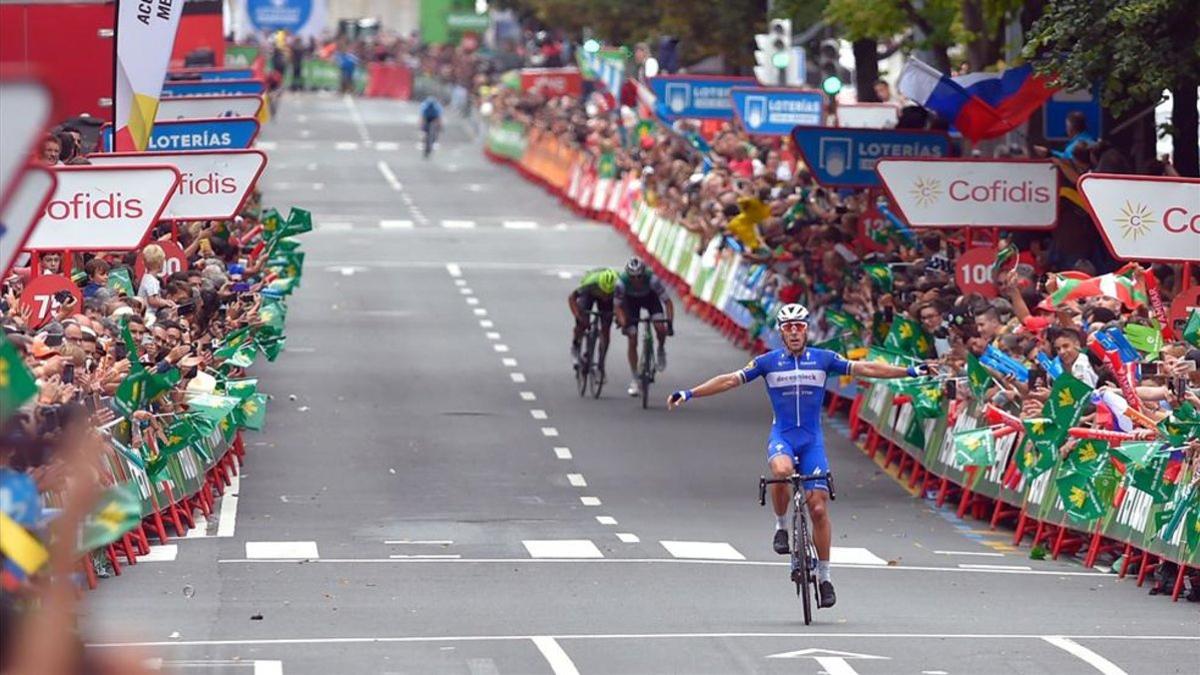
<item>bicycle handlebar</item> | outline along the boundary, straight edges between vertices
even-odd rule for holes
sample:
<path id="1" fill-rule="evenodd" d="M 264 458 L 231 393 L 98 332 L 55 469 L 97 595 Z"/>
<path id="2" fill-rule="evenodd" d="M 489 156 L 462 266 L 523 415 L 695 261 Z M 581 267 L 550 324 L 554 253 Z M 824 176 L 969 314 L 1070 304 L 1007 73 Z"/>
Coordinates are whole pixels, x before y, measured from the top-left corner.
<path id="1" fill-rule="evenodd" d="M 835 501 L 836 497 L 832 476 L 832 472 L 821 474 L 811 474 L 803 475 L 795 473 L 788 477 L 784 478 L 775 478 L 769 479 L 760 475 L 759 490 L 759 498 L 760 506 L 765 505 L 766 497 L 766 486 L 769 484 L 791 483 L 795 489 L 800 489 L 801 484 L 821 480 L 825 480 L 828 486 L 829 490 L 830 499 Z"/>

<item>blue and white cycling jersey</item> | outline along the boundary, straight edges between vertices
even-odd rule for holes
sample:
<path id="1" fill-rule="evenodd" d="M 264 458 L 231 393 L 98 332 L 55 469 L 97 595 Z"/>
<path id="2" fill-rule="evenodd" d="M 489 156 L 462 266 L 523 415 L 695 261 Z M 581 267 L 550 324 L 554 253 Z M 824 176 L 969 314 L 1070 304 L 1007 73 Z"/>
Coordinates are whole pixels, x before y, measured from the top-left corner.
<path id="1" fill-rule="evenodd" d="M 419 109 L 419 117 L 423 125 L 440 118 L 443 113 L 443 109 L 441 105 L 436 99 L 429 97 L 422 102 Z"/>
<path id="2" fill-rule="evenodd" d="M 850 363 L 836 352 L 807 346 L 801 354 L 795 356 L 784 347 L 761 355 L 752 360 L 740 373 L 744 383 L 763 376 L 774 413 L 774 429 L 783 432 L 799 429 L 819 436 L 821 432 L 820 419 L 827 375 L 832 374 L 840 376 L 849 374 Z"/>
<path id="3" fill-rule="evenodd" d="M 805 474 L 823 474 L 829 471 L 820 422 L 826 380 L 829 375 L 848 375 L 851 363 L 832 351 L 809 347 L 797 356 L 786 349 L 778 349 L 756 357 L 739 374 L 743 383 L 763 377 L 774 412 L 773 427 L 766 447 L 768 464 L 777 455 L 788 455 L 796 471 Z M 825 481 L 814 481 L 807 486 L 811 489 L 829 490 Z"/>

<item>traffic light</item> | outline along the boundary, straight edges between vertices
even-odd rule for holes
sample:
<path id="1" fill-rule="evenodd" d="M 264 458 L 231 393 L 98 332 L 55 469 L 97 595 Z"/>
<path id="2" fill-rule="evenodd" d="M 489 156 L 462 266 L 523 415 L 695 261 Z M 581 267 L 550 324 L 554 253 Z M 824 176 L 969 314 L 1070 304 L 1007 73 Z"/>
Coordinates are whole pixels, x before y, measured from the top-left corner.
<path id="1" fill-rule="evenodd" d="M 773 19 L 768 23 L 768 33 L 755 35 L 756 49 L 755 54 L 756 64 L 754 71 L 759 83 L 765 86 L 780 86 L 793 81 L 791 74 L 795 69 L 793 63 L 791 41 L 792 43 L 791 23 L 790 19 Z"/>
<path id="2" fill-rule="evenodd" d="M 839 61 L 839 47 L 836 40 L 824 40 L 820 45 L 818 65 L 821 89 L 828 95 L 832 97 L 837 95 L 842 89 L 844 85 L 841 75 Z"/>

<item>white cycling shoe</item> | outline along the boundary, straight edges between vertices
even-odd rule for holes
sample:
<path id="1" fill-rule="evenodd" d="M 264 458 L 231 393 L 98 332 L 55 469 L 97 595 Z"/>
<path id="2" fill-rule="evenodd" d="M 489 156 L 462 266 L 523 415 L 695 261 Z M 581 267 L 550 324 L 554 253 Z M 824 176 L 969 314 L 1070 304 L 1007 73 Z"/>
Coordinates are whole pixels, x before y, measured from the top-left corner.
<path id="1" fill-rule="evenodd" d="M 631 397 L 637 397 L 640 393 L 640 383 L 636 380 L 632 380 L 627 388 L 627 394 Z"/>

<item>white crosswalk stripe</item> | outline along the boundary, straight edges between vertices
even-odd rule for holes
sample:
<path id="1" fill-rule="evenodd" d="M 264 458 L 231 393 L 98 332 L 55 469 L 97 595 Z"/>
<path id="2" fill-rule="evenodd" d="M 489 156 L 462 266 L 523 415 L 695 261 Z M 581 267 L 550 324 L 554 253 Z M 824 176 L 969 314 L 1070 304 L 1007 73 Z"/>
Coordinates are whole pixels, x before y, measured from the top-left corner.
<path id="1" fill-rule="evenodd" d="M 532 558 L 604 558 L 603 554 L 591 540 L 523 540 L 522 542 Z"/>
<path id="2" fill-rule="evenodd" d="M 400 146 L 398 142 L 391 142 L 384 141 L 380 142 L 376 142 L 374 145 L 374 148 L 379 151 L 395 151 L 399 150 Z"/>
<path id="3" fill-rule="evenodd" d="M 355 142 L 338 142 L 335 144 L 335 148 L 340 151 L 351 151 L 359 149 L 359 143 Z"/>
<path id="4" fill-rule="evenodd" d="M 689 559 L 710 559 L 733 560 L 745 560 L 745 556 L 736 550 L 733 546 L 726 542 L 667 541 L 662 539 L 660 543 L 674 558 Z"/>
<path id="5" fill-rule="evenodd" d="M 413 229 L 414 225 L 412 220 L 381 220 L 379 223 L 380 228 L 385 230 L 400 229 Z"/>
<path id="6" fill-rule="evenodd" d="M 474 220 L 442 220 L 440 225 L 444 228 L 449 229 L 473 229 L 477 226 Z"/>
<path id="7" fill-rule="evenodd" d="M 538 223 L 534 221 L 520 220 L 516 220 L 512 221 L 503 221 L 502 225 L 504 229 L 521 230 L 532 230 L 538 228 Z"/>

